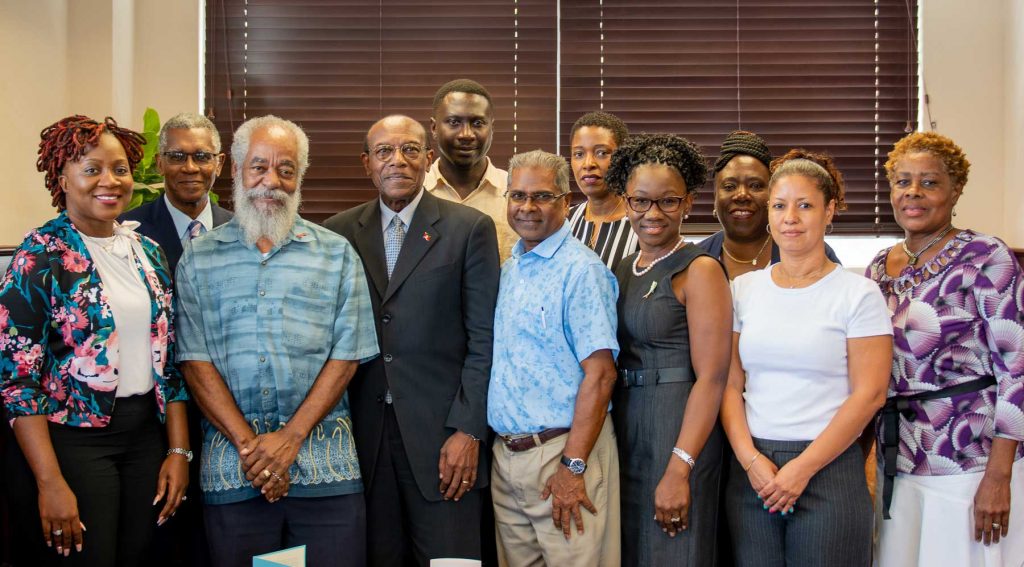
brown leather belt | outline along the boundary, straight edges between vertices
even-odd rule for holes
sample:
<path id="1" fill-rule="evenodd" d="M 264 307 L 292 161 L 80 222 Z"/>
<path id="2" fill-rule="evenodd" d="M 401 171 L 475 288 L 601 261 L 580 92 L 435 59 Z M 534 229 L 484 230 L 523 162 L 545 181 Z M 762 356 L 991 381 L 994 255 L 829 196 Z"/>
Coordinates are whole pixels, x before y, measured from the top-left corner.
<path id="1" fill-rule="evenodd" d="M 569 433 L 570 428 L 551 428 L 528 436 L 518 437 L 499 435 L 499 437 L 507 449 L 513 452 L 522 452 L 534 448 L 562 435 Z"/>

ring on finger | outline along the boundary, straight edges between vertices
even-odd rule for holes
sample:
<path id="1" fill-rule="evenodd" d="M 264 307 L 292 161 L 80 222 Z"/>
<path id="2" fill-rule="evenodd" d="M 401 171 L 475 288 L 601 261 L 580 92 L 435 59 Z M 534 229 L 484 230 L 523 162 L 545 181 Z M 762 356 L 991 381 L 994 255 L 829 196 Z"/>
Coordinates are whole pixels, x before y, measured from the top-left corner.
<path id="1" fill-rule="evenodd" d="M 271 476 L 275 479 L 279 481 L 283 481 L 283 479 L 279 474 L 275 472 L 271 472 Z"/>
<path id="2" fill-rule="evenodd" d="M 270 478 L 273 474 L 269 469 L 264 469 L 262 472 L 263 476 L 266 478 Z"/>
<path id="3" fill-rule="evenodd" d="M 52 531 L 52 534 L 55 536 L 61 536 L 63 532 L 63 530 L 59 528 L 57 529 Z"/>
<path id="4" fill-rule="evenodd" d="M 994 523 L 996 522 L 992 523 L 992 529 L 994 530 L 998 530 L 1002 527 L 1000 523 Z"/>
<path id="5" fill-rule="evenodd" d="M 677 523 L 681 522 L 681 518 L 679 517 L 672 517 L 671 519 L 670 517 L 670 522 Z"/>

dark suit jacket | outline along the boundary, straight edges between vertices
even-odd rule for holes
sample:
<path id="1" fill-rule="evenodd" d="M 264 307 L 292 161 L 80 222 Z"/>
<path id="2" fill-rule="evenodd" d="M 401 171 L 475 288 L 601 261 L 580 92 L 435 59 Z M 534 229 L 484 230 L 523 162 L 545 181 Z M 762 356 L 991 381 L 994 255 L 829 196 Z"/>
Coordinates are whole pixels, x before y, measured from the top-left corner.
<path id="1" fill-rule="evenodd" d="M 360 366 L 348 389 L 355 439 L 364 482 L 370 485 L 382 440 L 385 392 L 390 388 L 393 406 L 409 462 L 422 496 L 429 501 L 440 501 L 438 466 L 441 446 L 457 429 L 482 439 L 487 439 L 486 400 L 492 359 L 493 319 L 500 273 L 495 225 L 489 217 L 469 207 L 436 198 L 425 191 L 411 222 L 390 281 L 387 276 L 379 198 L 334 216 L 325 222 L 326 227 L 346 237 L 360 253 L 367 276 L 382 356 Z M 482 443 L 475 489 L 488 485 L 489 447 Z"/>
<path id="2" fill-rule="evenodd" d="M 171 275 L 175 273 L 177 264 L 183 252 L 180 237 L 177 233 L 174 223 L 166 204 L 165 197 L 160 198 L 140 206 L 123 214 L 118 220 L 133 220 L 142 223 L 136 231 L 156 241 L 164 251 L 168 261 Z M 219 226 L 231 220 L 233 213 L 216 205 L 211 202 L 214 227 Z"/>

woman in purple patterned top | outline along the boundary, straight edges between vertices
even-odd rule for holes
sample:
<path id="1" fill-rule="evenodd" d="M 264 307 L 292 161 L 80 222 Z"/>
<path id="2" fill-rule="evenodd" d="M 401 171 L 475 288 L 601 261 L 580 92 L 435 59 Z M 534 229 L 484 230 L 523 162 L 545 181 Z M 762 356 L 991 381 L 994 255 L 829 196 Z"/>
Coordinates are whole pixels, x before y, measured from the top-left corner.
<path id="1" fill-rule="evenodd" d="M 879 284 L 888 304 L 894 327 L 894 357 L 888 402 L 877 425 L 881 464 L 885 463 L 879 545 L 875 561 L 880 565 L 1018 565 L 1024 554 L 1024 460 L 1024 301 L 1024 277 L 1010 249 L 997 238 L 953 227 L 954 208 L 966 184 L 969 164 L 961 149 L 948 138 L 928 131 L 908 135 L 896 144 L 885 165 L 891 186 L 891 200 L 896 221 L 905 230 L 905 241 L 877 254 L 866 274 Z"/>

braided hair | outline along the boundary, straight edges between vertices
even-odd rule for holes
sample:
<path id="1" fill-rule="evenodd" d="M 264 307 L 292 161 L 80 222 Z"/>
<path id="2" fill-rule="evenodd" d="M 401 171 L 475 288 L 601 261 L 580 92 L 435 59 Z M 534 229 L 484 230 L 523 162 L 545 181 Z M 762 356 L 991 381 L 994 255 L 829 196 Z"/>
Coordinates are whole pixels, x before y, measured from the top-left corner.
<path id="1" fill-rule="evenodd" d="M 644 133 L 629 136 L 625 141 L 613 154 L 609 168 L 605 175 L 606 184 L 611 190 L 620 195 L 625 195 L 627 182 L 636 168 L 646 164 L 663 164 L 673 168 L 681 175 L 686 185 L 687 193 L 693 193 L 704 184 L 707 178 L 708 168 L 704 158 L 698 146 L 683 138 L 672 134 L 649 134 Z"/>
<path id="2" fill-rule="evenodd" d="M 790 149 L 786 154 L 771 161 L 770 170 L 772 175 L 769 185 L 773 186 L 778 179 L 790 174 L 800 174 L 816 181 L 825 198 L 825 204 L 835 199 L 836 211 L 846 210 L 847 206 L 845 200 L 845 185 L 843 177 L 829 154 L 810 151 L 802 148 Z M 787 163 L 795 161 L 802 162 L 789 167 L 784 167 Z"/>
<path id="3" fill-rule="evenodd" d="M 97 145 L 101 134 L 108 133 L 112 135 L 123 145 L 129 163 L 129 167 L 132 171 L 143 158 L 143 145 L 147 142 L 142 135 L 129 129 L 119 127 L 113 118 L 107 116 L 102 123 L 96 121 L 83 115 L 74 115 L 60 120 L 42 130 L 38 153 L 37 170 L 45 173 L 45 184 L 52 198 L 52 205 L 62 212 L 66 207 L 66 197 L 59 181 L 66 163 L 76 161 Z"/>
<path id="4" fill-rule="evenodd" d="M 766 142 L 758 135 L 748 131 L 736 130 L 729 134 L 722 143 L 720 154 L 713 167 L 713 174 L 717 175 L 735 156 L 746 155 L 755 158 L 768 168 L 773 158 Z"/>

